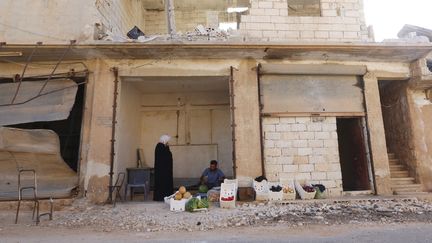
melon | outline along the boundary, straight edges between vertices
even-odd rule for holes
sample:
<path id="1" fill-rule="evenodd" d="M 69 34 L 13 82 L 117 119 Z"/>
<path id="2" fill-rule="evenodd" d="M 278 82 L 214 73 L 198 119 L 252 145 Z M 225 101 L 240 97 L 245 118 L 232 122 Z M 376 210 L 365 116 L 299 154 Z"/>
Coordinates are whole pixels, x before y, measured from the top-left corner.
<path id="1" fill-rule="evenodd" d="M 188 199 L 192 196 L 190 192 L 186 192 L 183 194 L 183 198 Z"/>
<path id="2" fill-rule="evenodd" d="M 207 193 L 208 191 L 208 187 L 205 185 L 200 185 L 198 190 L 200 194 L 201 193 Z"/>
<path id="3" fill-rule="evenodd" d="M 182 194 L 186 193 L 186 188 L 184 186 L 180 186 L 179 188 L 179 192 Z"/>
<path id="4" fill-rule="evenodd" d="M 207 208 L 209 207 L 209 203 L 207 199 L 205 198 L 200 200 L 199 200 L 198 204 L 198 208 Z"/>
<path id="5" fill-rule="evenodd" d="M 182 194 L 180 193 L 176 193 L 174 199 L 177 200 L 181 200 L 182 198 Z"/>

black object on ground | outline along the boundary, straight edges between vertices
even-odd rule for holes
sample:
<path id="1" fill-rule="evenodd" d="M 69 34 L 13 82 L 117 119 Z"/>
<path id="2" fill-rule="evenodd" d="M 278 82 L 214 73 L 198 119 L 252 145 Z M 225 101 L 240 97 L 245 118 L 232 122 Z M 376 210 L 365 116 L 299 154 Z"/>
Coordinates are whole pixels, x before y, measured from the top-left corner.
<path id="1" fill-rule="evenodd" d="M 145 36 L 144 32 L 143 32 L 136 26 L 134 26 L 127 34 L 128 37 L 132 39 L 138 39 L 139 36 Z"/>

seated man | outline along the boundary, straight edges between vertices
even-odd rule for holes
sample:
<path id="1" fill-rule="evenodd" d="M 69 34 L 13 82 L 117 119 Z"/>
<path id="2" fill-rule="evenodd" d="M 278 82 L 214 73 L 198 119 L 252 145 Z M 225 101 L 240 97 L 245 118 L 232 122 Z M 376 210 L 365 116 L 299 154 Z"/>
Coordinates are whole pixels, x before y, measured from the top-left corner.
<path id="1" fill-rule="evenodd" d="M 219 169 L 218 168 L 218 163 L 215 159 L 210 162 L 210 167 L 205 169 L 200 179 L 201 183 L 207 185 L 208 189 L 212 189 L 210 188 L 215 187 L 222 185 L 221 184 L 225 178 L 225 176 L 223 172 Z"/>

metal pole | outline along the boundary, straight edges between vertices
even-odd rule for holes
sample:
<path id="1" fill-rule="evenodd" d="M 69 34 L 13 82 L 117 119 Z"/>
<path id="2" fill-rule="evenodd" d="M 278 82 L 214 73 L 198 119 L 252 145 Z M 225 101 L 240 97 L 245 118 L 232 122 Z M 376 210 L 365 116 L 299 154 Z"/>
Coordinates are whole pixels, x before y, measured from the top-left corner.
<path id="1" fill-rule="evenodd" d="M 168 34 L 170 35 L 171 39 L 175 38 L 176 34 L 175 16 L 174 9 L 174 4 L 173 0 L 165 0 L 165 8 L 167 19 Z"/>
<path id="2" fill-rule="evenodd" d="M 261 159 L 262 175 L 265 176 L 265 172 L 264 153 L 263 130 L 262 126 L 263 120 L 263 111 L 262 113 L 263 107 L 261 93 L 261 78 L 260 74 L 261 64 L 259 64 L 256 69 L 257 76 L 258 90 L 259 111 L 260 129 L 260 135 L 261 155 Z"/>
<path id="3" fill-rule="evenodd" d="M 229 82 L 230 102 L 231 119 L 232 135 L 232 144 L 233 142 L 232 149 L 233 171 L 234 178 L 236 178 L 236 172 L 237 168 L 236 163 L 236 135 L 235 131 L 236 127 L 235 120 L 235 113 L 234 94 L 234 79 L 233 77 L 234 67 L 230 66 L 230 78 Z"/>
<path id="4" fill-rule="evenodd" d="M 113 169 L 114 165 L 115 149 L 115 134 L 116 126 L 117 120 L 116 122 L 117 108 L 118 88 L 118 67 L 114 67 L 110 69 L 114 74 L 114 87 L 113 106 L 112 125 L 111 144 L 110 165 L 110 170 L 109 174 L 110 178 L 109 185 L 109 195 L 107 201 L 109 203 L 113 202 L 113 173 L 114 175 Z"/>

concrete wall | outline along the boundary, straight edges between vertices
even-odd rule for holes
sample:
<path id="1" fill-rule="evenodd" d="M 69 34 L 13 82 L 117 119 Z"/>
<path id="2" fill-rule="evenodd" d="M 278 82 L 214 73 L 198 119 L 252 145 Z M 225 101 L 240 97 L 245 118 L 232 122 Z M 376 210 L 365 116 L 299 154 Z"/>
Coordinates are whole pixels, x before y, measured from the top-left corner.
<path id="1" fill-rule="evenodd" d="M 39 41 L 46 43 L 65 43 L 73 39 L 80 41 L 93 39 L 93 24 L 98 21 L 98 13 L 94 6 L 94 1 L 82 0 L 71 1 L 67 0 L 22 0 L 18 1 L 14 0 L 2 0 L 0 3 L 0 41 L 4 41 L 10 43 L 35 43 Z"/>
<path id="2" fill-rule="evenodd" d="M 140 0 L 99 0 L 95 1 L 81 0 L 70 1 L 66 0 L 22 0 L 18 1 L 12 0 L 2 0 L 0 3 L 0 41 L 4 41 L 8 43 L 35 43 L 39 41 L 46 43 L 66 43 L 70 40 L 76 40 L 80 43 L 94 41 L 95 23 L 101 23 L 115 34 L 124 36 L 135 24 L 144 30 L 144 14 L 145 10 Z"/>
<path id="3" fill-rule="evenodd" d="M 141 135 L 141 113 L 140 109 L 141 101 L 141 93 L 129 82 L 122 82 L 121 85 L 118 113 L 116 137 L 116 155 L 114 171 L 116 172 L 126 172 L 126 168 L 131 167 L 136 167 L 137 155 L 137 150 L 140 146 Z"/>
<path id="4" fill-rule="evenodd" d="M 144 107 L 141 111 L 141 119 L 142 127 L 140 135 L 141 138 L 140 145 L 144 152 L 144 160 L 147 165 L 153 167 L 154 165 L 154 148 L 161 135 L 168 134 L 173 138 L 170 141 L 174 164 L 187 161 L 179 161 L 179 158 L 185 159 L 189 159 L 183 168 L 175 166 L 174 177 L 184 178 L 186 176 L 192 178 L 199 178 L 203 170 L 208 166 L 211 159 L 219 159 L 219 168 L 222 169 L 227 176 L 233 176 L 232 161 L 232 140 L 230 122 L 229 102 L 228 91 L 225 92 L 206 92 L 184 93 L 170 93 L 142 94 L 141 99 L 141 103 Z M 177 129 L 177 106 L 179 99 L 182 105 L 179 112 L 178 139 L 176 139 Z M 217 148 L 217 157 L 212 157 L 211 152 Z M 188 148 L 188 145 L 194 146 L 199 144 L 200 147 L 192 148 Z M 187 155 L 187 153 L 194 150 L 195 155 Z M 210 143 L 217 146 L 210 146 Z M 198 109 L 196 104 L 200 104 Z"/>
<path id="5" fill-rule="evenodd" d="M 206 10 L 175 10 L 175 18 L 176 28 L 177 32 L 181 32 L 184 34 L 187 32 L 193 32 L 197 25 L 202 25 L 205 27 L 210 27 L 217 28 L 219 22 L 237 22 L 235 14 L 230 14 L 225 11 L 215 11 L 211 9 Z M 167 32 L 166 15 L 165 11 L 155 10 L 147 10 L 145 14 L 145 33 L 150 34 L 166 34 Z"/>
<path id="6" fill-rule="evenodd" d="M 143 32 L 145 28 L 145 6 L 141 0 L 98 0 L 94 3 L 97 10 L 98 10 L 100 15 L 101 23 L 109 29 L 113 34 L 125 37 L 128 31 L 135 26 L 139 27 Z"/>
<path id="7" fill-rule="evenodd" d="M 280 179 L 285 179 L 306 180 L 311 183 L 325 185 L 330 196 L 341 196 L 342 192 L 342 179 L 341 168 L 339 160 L 338 141 L 336 122 L 336 117 L 324 117 L 320 118 L 302 117 L 278 117 L 274 118 L 263 118 L 264 147 L 266 176 L 270 181 L 277 181 Z"/>
<path id="8" fill-rule="evenodd" d="M 288 40 L 315 41 L 332 41 L 336 42 L 345 41 L 357 42 L 372 41 L 369 37 L 364 17 L 362 0 L 321 0 L 321 16 L 290 16 L 288 6 L 287 0 L 252 0 L 249 15 L 242 15 L 240 28 L 243 34 L 251 40 L 266 41 L 284 41 Z"/>

